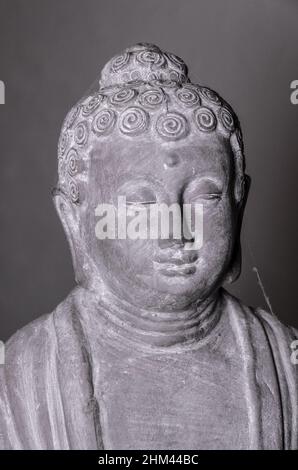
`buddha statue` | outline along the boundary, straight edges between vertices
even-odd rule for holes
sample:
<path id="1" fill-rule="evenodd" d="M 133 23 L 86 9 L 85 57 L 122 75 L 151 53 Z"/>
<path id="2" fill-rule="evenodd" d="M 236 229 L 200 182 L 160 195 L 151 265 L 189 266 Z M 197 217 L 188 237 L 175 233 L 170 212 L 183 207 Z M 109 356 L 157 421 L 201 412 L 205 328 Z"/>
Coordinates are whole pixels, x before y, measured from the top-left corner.
<path id="1" fill-rule="evenodd" d="M 54 203 L 66 233 L 72 256 L 77 286 L 52 313 L 40 317 L 17 332 L 6 344 L 5 363 L 0 368 L 0 447 L 8 449 L 297 449 L 297 370 L 290 360 L 291 344 L 297 337 L 297 331 L 280 323 L 276 317 L 260 309 L 246 306 L 223 287 L 236 280 L 241 270 L 240 229 L 249 187 L 249 178 L 245 172 L 244 150 L 240 123 L 232 107 L 214 91 L 190 81 L 186 64 L 177 56 L 151 44 L 141 43 L 128 48 L 105 64 L 99 79 L 67 115 L 62 127 L 58 148 L 58 182 L 53 194 Z M 132 221 L 131 211 L 147 210 L 158 204 L 176 204 L 183 212 L 185 204 L 202 207 L 203 217 L 202 244 L 196 245 L 196 231 L 189 227 L 189 235 L 174 236 L 174 223 L 167 237 L 141 238 L 96 236 L 99 203 L 109 205 L 119 212 L 118 197 L 125 198 L 124 211 Z"/>

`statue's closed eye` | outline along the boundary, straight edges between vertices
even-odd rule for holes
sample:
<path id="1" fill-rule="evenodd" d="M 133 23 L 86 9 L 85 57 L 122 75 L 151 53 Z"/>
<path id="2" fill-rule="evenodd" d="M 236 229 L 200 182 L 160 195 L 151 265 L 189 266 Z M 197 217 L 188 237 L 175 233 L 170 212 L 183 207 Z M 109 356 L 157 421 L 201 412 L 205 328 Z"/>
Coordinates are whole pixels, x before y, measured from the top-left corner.
<path id="1" fill-rule="evenodd" d="M 199 193 L 201 194 L 197 194 L 197 199 L 211 200 L 216 199 L 220 199 L 222 195 L 222 193 Z"/>
<path id="2" fill-rule="evenodd" d="M 217 184 L 213 181 L 208 179 L 201 181 L 193 187 L 190 191 L 186 191 L 185 196 L 185 202 L 189 202 L 197 200 L 216 200 L 221 199 L 222 195 L 222 188 Z"/>

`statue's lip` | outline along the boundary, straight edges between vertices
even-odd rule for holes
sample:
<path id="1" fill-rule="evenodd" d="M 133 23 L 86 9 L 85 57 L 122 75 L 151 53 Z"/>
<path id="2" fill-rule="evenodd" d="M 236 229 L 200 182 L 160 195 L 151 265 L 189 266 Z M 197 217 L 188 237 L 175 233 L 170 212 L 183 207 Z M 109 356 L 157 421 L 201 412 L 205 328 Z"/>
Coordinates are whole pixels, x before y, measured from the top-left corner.
<path id="1" fill-rule="evenodd" d="M 154 268 L 159 272 L 168 276 L 172 277 L 177 275 L 180 276 L 190 275 L 195 273 L 196 271 L 196 266 L 195 262 L 178 264 L 172 261 L 167 263 L 165 262 L 160 263 L 158 262 L 153 262 L 154 264 Z"/>
<path id="2" fill-rule="evenodd" d="M 157 256 L 153 262 L 154 264 L 161 265 L 165 268 L 165 265 L 169 266 L 173 266 L 177 267 L 181 266 L 190 266 L 197 261 L 198 257 L 198 253 L 196 252 L 192 252 L 184 250 L 178 250 L 180 251 L 176 251 L 171 255 L 168 253 L 161 253 Z"/>
<path id="3" fill-rule="evenodd" d="M 196 262 L 198 258 L 198 253 L 180 252 L 179 256 L 176 255 L 171 257 L 159 256 L 157 260 L 153 260 L 154 269 L 163 274 L 170 276 L 180 275 L 181 276 L 192 274 L 196 271 Z"/>

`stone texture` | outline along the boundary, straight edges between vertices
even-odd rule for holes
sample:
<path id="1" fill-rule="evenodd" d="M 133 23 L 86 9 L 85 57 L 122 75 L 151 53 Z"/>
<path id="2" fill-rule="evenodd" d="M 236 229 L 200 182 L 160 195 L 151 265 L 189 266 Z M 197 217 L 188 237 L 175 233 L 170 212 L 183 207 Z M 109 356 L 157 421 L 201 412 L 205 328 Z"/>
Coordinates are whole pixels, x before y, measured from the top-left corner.
<path id="1" fill-rule="evenodd" d="M 297 368 L 290 361 L 291 343 L 298 335 L 294 329 L 284 326 L 274 317 L 261 310 L 247 307 L 221 287 L 239 277 L 241 266 L 240 231 L 250 180 L 245 173 L 244 148 L 239 120 L 230 106 L 213 90 L 190 82 L 187 67 L 181 59 L 150 44 L 137 44 L 110 60 L 103 69 L 100 78 L 88 93 L 69 112 L 63 124 L 58 147 L 58 183 L 53 198 L 70 246 L 78 286 L 52 313 L 41 317 L 15 334 L 6 344 L 6 364 L 0 367 L 0 448 L 28 449 L 297 449 Z M 98 239 L 95 235 L 97 220 L 95 209 L 100 202 L 116 205 L 117 196 L 124 196 L 129 204 L 141 206 L 158 203 L 172 204 L 201 203 L 204 209 L 204 239 L 201 249 L 185 250 L 186 244 L 195 241 L 173 237 L 141 240 L 119 239 Z"/>

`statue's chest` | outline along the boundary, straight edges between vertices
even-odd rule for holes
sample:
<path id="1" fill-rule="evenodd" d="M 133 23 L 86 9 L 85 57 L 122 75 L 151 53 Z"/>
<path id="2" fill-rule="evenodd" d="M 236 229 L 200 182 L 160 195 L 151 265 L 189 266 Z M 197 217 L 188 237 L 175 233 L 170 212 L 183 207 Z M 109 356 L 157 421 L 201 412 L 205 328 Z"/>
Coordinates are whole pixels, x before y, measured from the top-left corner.
<path id="1" fill-rule="evenodd" d="M 241 361 L 237 358 L 226 360 L 219 352 L 211 354 L 207 351 L 196 351 L 175 355 L 165 356 L 110 354 L 108 349 L 102 356 L 96 376 L 95 392 L 99 403 L 104 446 L 110 449 L 185 449 L 222 448 L 247 448 L 248 411 L 244 393 Z"/>

